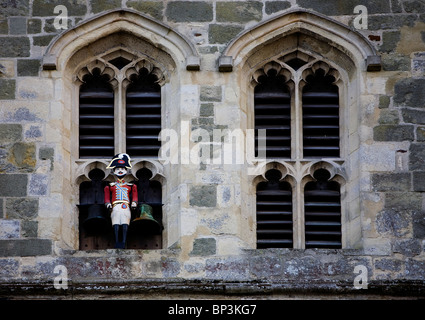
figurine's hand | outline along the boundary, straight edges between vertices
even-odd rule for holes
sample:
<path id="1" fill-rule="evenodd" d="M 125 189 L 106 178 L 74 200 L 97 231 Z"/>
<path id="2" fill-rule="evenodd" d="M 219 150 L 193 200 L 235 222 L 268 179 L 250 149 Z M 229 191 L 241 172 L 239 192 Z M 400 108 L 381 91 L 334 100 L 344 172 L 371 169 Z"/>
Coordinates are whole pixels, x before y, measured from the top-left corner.
<path id="1" fill-rule="evenodd" d="M 134 209 L 137 207 L 137 202 L 132 202 L 131 204 L 131 208 Z"/>
<path id="2" fill-rule="evenodd" d="M 112 207 L 111 203 L 105 203 L 106 208 L 108 209 L 112 209 Z"/>

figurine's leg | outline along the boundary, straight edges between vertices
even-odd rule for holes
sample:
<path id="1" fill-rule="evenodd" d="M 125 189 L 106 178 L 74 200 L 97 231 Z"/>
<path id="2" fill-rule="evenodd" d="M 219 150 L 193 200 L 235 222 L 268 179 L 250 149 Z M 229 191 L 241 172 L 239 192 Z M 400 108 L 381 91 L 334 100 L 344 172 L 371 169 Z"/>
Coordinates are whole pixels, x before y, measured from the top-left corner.
<path id="1" fill-rule="evenodd" d="M 119 224 L 114 224 L 113 227 L 114 227 L 115 241 L 115 248 L 119 248 L 119 243 L 120 245 L 119 238 Z"/>
<path id="2" fill-rule="evenodd" d="M 128 224 L 122 224 L 122 239 L 121 248 L 125 248 L 126 240 L 127 236 Z"/>

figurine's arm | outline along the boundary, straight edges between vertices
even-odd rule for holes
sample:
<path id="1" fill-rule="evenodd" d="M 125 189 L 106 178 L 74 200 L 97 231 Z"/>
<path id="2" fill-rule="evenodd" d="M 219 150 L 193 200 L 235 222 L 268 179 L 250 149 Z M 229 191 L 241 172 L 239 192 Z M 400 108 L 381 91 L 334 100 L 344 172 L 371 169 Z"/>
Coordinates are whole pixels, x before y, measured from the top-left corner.
<path id="1" fill-rule="evenodd" d="M 104 201 L 106 208 L 110 209 L 111 208 L 112 208 L 110 197 L 110 188 L 109 186 L 105 186 L 104 191 Z"/>
<path id="2" fill-rule="evenodd" d="M 136 208 L 138 204 L 138 196 L 137 185 L 134 184 L 132 187 L 132 201 L 131 206 L 132 208 Z"/>

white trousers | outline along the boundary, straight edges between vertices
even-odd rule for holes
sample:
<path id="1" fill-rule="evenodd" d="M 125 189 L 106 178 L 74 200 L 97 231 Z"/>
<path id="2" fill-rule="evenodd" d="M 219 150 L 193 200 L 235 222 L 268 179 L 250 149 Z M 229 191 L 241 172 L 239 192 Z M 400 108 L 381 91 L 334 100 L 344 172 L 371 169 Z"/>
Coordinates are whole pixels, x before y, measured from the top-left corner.
<path id="1" fill-rule="evenodd" d="M 116 225 L 116 224 L 120 225 L 125 224 L 129 225 L 130 224 L 131 214 L 130 207 L 128 204 L 124 203 L 117 203 L 113 208 L 111 214 L 112 225 Z"/>

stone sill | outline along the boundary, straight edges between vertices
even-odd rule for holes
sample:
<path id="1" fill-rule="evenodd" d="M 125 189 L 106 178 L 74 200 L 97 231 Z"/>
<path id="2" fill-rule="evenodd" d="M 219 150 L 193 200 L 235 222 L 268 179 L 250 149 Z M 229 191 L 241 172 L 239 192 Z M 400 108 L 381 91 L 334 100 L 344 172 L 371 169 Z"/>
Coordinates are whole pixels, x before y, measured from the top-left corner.
<path id="1" fill-rule="evenodd" d="M 230 282 L 222 280 L 193 279 L 189 280 L 176 278 L 172 279 L 148 279 L 118 280 L 114 279 L 76 280 L 68 281 L 68 289 L 55 289 L 52 281 L 0 281 L 0 299 L 31 299 L 35 297 L 42 299 L 49 299 L 53 297 L 63 299 L 91 299 L 95 298 L 106 299 L 121 297 L 126 298 L 153 298 L 160 299 L 197 297 L 198 298 L 210 298 L 228 296 L 235 299 L 239 297 L 260 298 L 268 297 L 279 298 L 292 298 L 297 297 L 312 298 L 316 297 L 335 298 L 379 298 L 383 299 L 394 298 L 425 298 L 425 280 L 376 280 L 369 283 L 367 289 L 355 289 L 352 282 L 342 281 L 310 281 L 306 282 L 294 281 L 236 281 Z"/>

